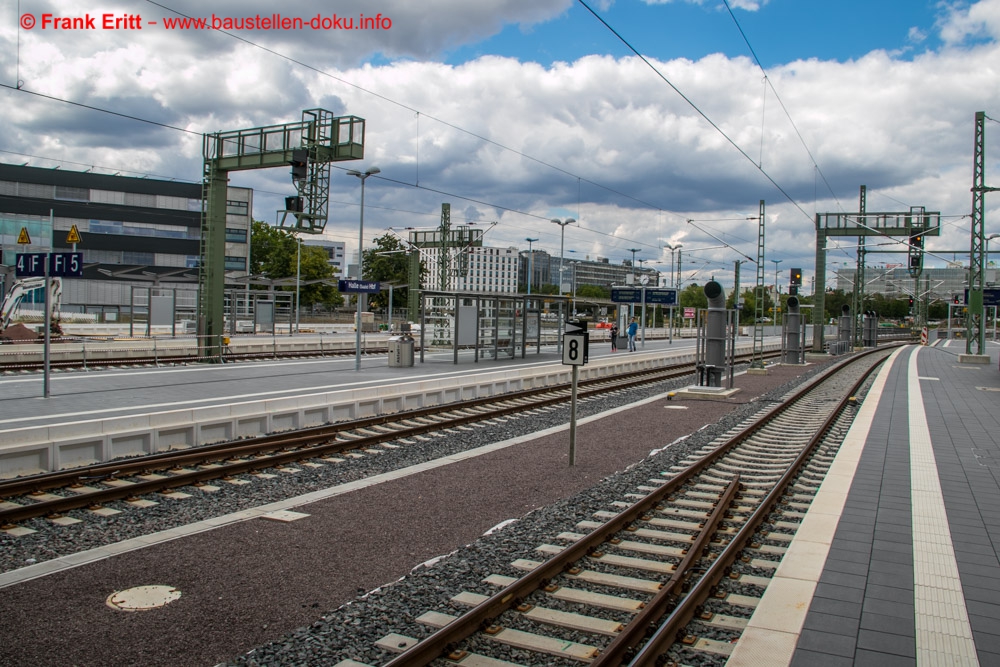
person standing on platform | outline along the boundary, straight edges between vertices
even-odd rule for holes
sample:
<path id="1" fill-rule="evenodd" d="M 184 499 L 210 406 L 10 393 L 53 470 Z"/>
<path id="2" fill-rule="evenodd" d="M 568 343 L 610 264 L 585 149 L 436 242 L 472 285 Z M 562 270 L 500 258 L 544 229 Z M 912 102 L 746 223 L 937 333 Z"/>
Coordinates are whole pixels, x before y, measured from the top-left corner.
<path id="1" fill-rule="evenodd" d="M 610 330 L 611 342 L 611 351 L 616 353 L 617 349 L 617 340 L 619 333 L 619 329 L 617 323 L 613 323 Z"/>
<path id="2" fill-rule="evenodd" d="M 635 341 L 638 329 L 637 319 L 633 317 L 627 329 L 629 351 L 634 352 L 636 351 Z"/>

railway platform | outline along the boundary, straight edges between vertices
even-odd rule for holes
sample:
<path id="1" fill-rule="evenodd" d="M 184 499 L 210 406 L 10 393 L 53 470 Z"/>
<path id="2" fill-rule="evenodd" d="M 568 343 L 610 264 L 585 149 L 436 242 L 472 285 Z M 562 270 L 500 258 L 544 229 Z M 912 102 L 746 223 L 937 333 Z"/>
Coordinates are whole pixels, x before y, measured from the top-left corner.
<path id="1" fill-rule="evenodd" d="M 965 341 L 941 341 L 934 347 L 908 346 L 899 350 L 879 374 L 837 458 L 728 665 L 791 665 L 795 667 L 927 665 L 999 665 L 1000 661 L 1000 387 L 996 346 L 990 345 L 990 365 L 959 364 Z"/>
<path id="2" fill-rule="evenodd" d="M 427 351 L 424 362 L 410 367 L 391 367 L 385 354 L 365 355 L 357 371 L 354 358 L 324 357 L 245 363 L 67 372 L 52 376 L 50 397 L 43 399 L 40 374 L 0 377 L 0 477 L 31 474 L 104 461 L 124 456 L 134 456 L 405 410 L 568 381 L 571 367 L 563 365 L 555 344 L 530 351 L 522 358 L 473 360 L 472 351 L 462 351 L 457 365 L 453 351 Z M 637 353 L 611 352 L 610 345 L 592 344 L 591 362 L 580 377 L 648 368 L 658 364 L 694 360 L 694 340 L 649 340 Z M 780 349 L 779 340 L 765 339 L 765 352 Z M 752 350 L 752 341 L 742 337 L 737 344 L 740 351 Z"/>

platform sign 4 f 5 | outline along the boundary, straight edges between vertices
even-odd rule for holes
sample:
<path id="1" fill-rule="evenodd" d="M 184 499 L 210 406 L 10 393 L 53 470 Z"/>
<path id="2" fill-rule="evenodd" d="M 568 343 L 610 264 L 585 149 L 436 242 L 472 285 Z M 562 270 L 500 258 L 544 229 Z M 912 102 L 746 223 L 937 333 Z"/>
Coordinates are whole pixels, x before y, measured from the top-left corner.
<path id="1" fill-rule="evenodd" d="M 17 278 L 30 277 L 44 277 L 46 273 L 46 263 L 48 267 L 48 276 L 53 277 L 83 277 L 83 270 L 82 253 L 46 253 L 17 253 L 15 257 L 15 274 Z"/>

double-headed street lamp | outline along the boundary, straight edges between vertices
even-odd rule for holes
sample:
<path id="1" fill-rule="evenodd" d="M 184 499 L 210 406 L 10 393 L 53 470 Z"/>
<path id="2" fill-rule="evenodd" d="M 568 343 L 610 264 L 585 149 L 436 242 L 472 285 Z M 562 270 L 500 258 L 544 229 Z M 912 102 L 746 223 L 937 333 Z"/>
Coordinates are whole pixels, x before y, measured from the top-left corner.
<path id="1" fill-rule="evenodd" d="M 676 277 L 674 271 L 674 258 L 675 252 L 679 252 L 683 245 L 679 243 L 674 245 L 665 242 L 663 246 L 671 250 L 671 266 L 670 270 L 671 274 L 671 287 L 676 287 Z"/>
<path id="2" fill-rule="evenodd" d="M 768 260 L 775 264 L 775 290 L 777 296 L 780 292 L 778 285 L 778 264 L 784 260 L 779 259 L 777 260 L 772 259 Z"/>
<path id="3" fill-rule="evenodd" d="M 529 245 L 529 262 L 527 282 L 527 293 L 530 297 L 531 292 L 531 288 L 533 268 L 533 258 L 532 243 L 538 241 L 538 238 L 525 238 Z"/>
<path id="4" fill-rule="evenodd" d="M 630 248 L 625 250 L 632 253 L 631 274 L 632 272 L 632 283 L 634 286 L 636 277 L 635 264 L 635 257 L 636 253 L 641 251 L 641 249 Z M 629 312 L 629 316 L 634 318 L 634 311 L 635 305 L 630 303 Z"/>
<path id="5" fill-rule="evenodd" d="M 371 167 L 363 173 L 355 170 L 348 171 L 346 175 L 357 177 L 361 180 L 359 239 L 358 274 L 358 281 L 363 280 L 363 237 L 364 215 L 364 201 L 365 181 L 368 177 L 380 173 L 379 167 Z M 362 300 L 362 293 L 356 293 L 357 309 L 356 336 L 356 356 L 355 371 L 360 370 L 361 358 Z"/>
<path id="6" fill-rule="evenodd" d="M 563 221 L 555 218 L 551 220 L 552 223 L 560 225 L 561 229 L 560 256 L 559 269 L 558 268 L 559 293 L 562 294 L 563 288 L 562 282 L 563 278 L 564 244 L 564 238 L 565 226 L 576 222 L 576 220 L 570 217 Z"/>

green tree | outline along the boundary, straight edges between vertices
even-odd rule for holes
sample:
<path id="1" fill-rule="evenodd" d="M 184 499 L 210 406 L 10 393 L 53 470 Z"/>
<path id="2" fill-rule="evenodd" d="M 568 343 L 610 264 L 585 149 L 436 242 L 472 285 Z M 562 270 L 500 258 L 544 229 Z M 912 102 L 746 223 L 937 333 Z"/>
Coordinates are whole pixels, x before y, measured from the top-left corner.
<path id="1" fill-rule="evenodd" d="M 254 220 L 252 229 L 250 266 L 251 274 L 273 280 L 290 279 L 291 283 L 278 287 L 283 291 L 295 291 L 294 279 L 296 274 L 298 240 L 295 235 L 284 229 L 274 227 L 262 221 Z M 327 254 L 322 248 L 302 244 L 299 262 L 300 291 L 301 306 L 306 307 L 321 303 L 329 307 L 342 306 L 343 298 L 332 284 L 335 274 L 334 268 L 329 264 Z"/>
<path id="2" fill-rule="evenodd" d="M 610 299 L 611 293 L 610 288 L 596 285 L 577 285 L 576 296 L 579 298 L 590 298 L 607 300 Z"/>
<path id="3" fill-rule="evenodd" d="M 707 308 L 708 304 L 707 298 L 704 293 L 704 288 L 695 282 L 684 287 L 678 295 L 679 306 L 684 307 Z"/>
<path id="4" fill-rule="evenodd" d="M 852 296 L 847 294 L 841 289 L 826 291 L 824 303 L 827 322 L 831 318 L 839 318 L 842 314 L 842 306 L 846 305 L 851 306 Z"/>
<path id="5" fill-rule="evenodd" d="M 756 311 L 756 297 L 754 289 L 744 289 L 741 296 L 742 307 L 739 313 L 739 322 L 742 323 L 746 322 L 753 323 Z M 731 292 L 727 298 L 727 308 L 731 309 L 735 307 L 735 295 Z"/>
<path id="6" fill-rule="evenodd" d="M 410 256 L 407 248 L 401 240 L 390 232 L 374 239 L 374 248 L 364 251 L 363 279 L 393 284 L 393 309 L 406 308 L 409 289 L 409 268 Z M 382 311 L 387 308 L 389 295 L 388 290 L 369 296 L 369 305 Z M 425 267 L 421 261 L 420 276 L 424 277 Z"/>

